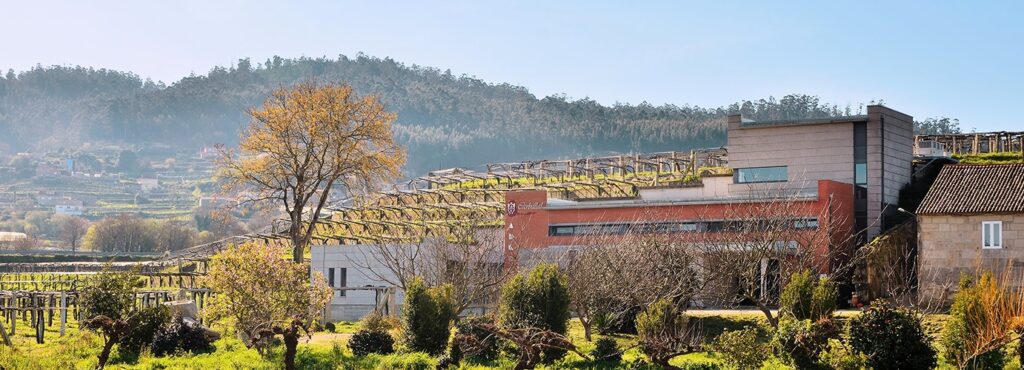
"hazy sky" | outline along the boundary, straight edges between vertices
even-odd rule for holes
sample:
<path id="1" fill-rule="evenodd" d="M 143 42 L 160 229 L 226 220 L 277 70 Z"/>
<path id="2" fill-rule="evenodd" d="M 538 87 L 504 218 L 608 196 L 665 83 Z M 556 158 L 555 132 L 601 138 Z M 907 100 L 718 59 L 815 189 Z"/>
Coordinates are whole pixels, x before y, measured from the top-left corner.
<path id="1" fill-rule="evenodd" d="M 92 66 L 130 71 L 169 83 L 191 73 L 204 74 L 214 65 L 229 65 L 246 56 L 256 63 L 276 54 L 285 57 L 365 54 L 472 75 L 490 82 L 506 82 L 524 86 L 539 96 L 562 93 L 574 98 L 589 97 L 607 105 L 615 102 L 719 106 L 740 100 L 799 93 L 818 95 L 825 101 L 846 106 L 881 99 L 889 106 L 917 117 L 944 116 L 959 118 L 965 130 L 1024 130 L 1024 26 L 1021 21 L 1024 2 L 924 1 L 920 2 L 784 1 L 720 4 L 724 1 L 685 2 L 510 1 L 498 2 L 400 1 L 323 2 L 201 1 L 94 1 L 7 1 L 0 3 L 0 69 L 27 70 L 38 63 Z"/>

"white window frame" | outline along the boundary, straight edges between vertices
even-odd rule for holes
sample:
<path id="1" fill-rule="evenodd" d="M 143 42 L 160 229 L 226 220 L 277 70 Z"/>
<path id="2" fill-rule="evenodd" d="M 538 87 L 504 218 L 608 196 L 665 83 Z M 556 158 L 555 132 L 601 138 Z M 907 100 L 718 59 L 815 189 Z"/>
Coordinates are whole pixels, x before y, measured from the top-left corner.
<path id="1" fill-rule="evenodd" d="M 981 241 L 982 249 L 1002 249 L 1003 247 L 1002 239 L 1003 239 L 1002 221 L 983 221 L 981 224 Z M 991 245 L 986 245 L 985 240 L 987 227 L 993 231 L 993 239 Z M 998 238 L 995 237 L 995 230 L 998 230 Z"/>

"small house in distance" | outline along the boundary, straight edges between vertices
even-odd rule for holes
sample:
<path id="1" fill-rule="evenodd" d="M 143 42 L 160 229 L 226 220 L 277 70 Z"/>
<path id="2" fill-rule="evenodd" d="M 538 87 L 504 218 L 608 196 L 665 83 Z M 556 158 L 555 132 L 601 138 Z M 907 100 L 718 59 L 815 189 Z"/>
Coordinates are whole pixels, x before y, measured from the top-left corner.
<path id="1" fill-rule="evenodd" d="M 941 297 L 956 287 L 956 283 L 961 273 L 974 273 L 980 270 L 1001 271 L 1008 266 L 1018 270 L 1024 268 L 1024 164 L 1002 164 L 998 165 L 946 165 L 941 171 L 917 210 L 919 226 L 919 274 L 921 293 L 926 297 Z"/>

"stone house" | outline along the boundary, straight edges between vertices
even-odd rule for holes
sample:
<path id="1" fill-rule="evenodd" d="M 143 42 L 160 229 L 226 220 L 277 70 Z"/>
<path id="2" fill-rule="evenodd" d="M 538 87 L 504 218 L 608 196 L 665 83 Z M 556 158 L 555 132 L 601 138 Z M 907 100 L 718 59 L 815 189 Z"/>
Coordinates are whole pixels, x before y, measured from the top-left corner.
<path id="1" fill-rule="evenodd" d="M 1000 165 L 948 165 L 944 166 L 917 210 L 919 226 L 918 237 L 920 291 L 924 298 L 941 298 L 956 289 L 957 282 L 961 273 L 973 274 L 983 271 L 1001 272 L 1008 268 L 1020 271 L 1024 264 L 1024 164 L 1004 164 Z"/>

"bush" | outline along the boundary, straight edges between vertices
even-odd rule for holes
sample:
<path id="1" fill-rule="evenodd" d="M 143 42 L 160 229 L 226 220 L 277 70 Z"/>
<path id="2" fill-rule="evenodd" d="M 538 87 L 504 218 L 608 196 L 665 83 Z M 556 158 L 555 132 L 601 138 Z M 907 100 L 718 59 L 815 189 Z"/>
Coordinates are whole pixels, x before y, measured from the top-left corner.
<path id="1" fill-rule="evenodd" d="M 463 358 L 478 360 L 494 360 L 498 358 L 499 349 L 498 346 L 498 338 L 489 331 L 482 327 L 496 324 L 494 316 L 470 316 L 459 321 L 456 325 L 456 332 L 452 340 L 452 349 L 453 354 L 449 356 L 455 361 L 459 361 Z"/>
<path id="2" fill-rule="evenodd" d="M 598 332 L 605 335 L 612 334 L 636 334 L 636 316 L 643 311 L 641 307 L 632 307 L 621 311 L 615 315 L 604 312 L 599 312 L 595 314 L 594 321 L 594 325 Z"/>
<path id="3" fill-rule="evenodd" d="M 334 323 L 332 322 L 326 322 L 324 325 L 324 329 L 328 332 L 333 333 L 336 331 L 336 327 Z"/>
<path id="4" fill-rule="evenodd" d="M 563 335 L 567 334 L 569 315 L 569 297 L 566 277 L 558 271 L 557 265 L 551 264 L 540 264 L 535 267 L 526 275 L 518 275 L 514 277 L 502 288 L 501 299 L 499 305 L 500 320 L 503 326 L 514 328 L 533 328 L 551 331 Z M 548 364 L 565 356 L 566 351 L 561 349 L 547 348 L 543 351 L 542 361 Z"/>
<path id="5" fill-rule="evenodd" d="M 171 321 L 171 316 L 168 308 L 162 305 L 152 307 L 144 308 L 129 315 L 127 322 L 128 329 L 126 333 L 119 341 L 119 351 L 123 354 L 133 355 L 138 355 L 142 348 L 150 346 L 159 330 Z"/>
<path id="6" fill-rule="evenodd" d="M 667 367 L 671 359 L 681 354 L 692 350 L 696 340 L 696 334 L 681 309 L 673 301 L 663 298 L 650 305 L 645 311 L 638 315 L 636 320 L 639 346 L 642 352 L 650 358 L 652 362 L 663 367 Z"/>
<path id="7" fill-rule="evenodd" d="M 605 337 L 606 338 L 601 338 L 596 341 L 594 349 L 590 353 L 591 357 L 598 361 L 617 363 L 621 361 L 621 353 L 617 343 L 614 339 Z"/>
<path id="8" fill-rule="evenodd" d="M 709 347 L 709 350 L 720 354 L 724 357 L 724 361 L 729 367 L 740 369 L 754 369 L 758 368 L 768 359 L 768 346 L 764 343 L 760 341 L 761 334 L 761 330 L 755 327 L 749 327 L 744 329 L 727 331 L 719 335 Z"/>
<path id="9" fill-rule="evenodd" d="M 710 362 L 683 361 L 685 362 L 680 363 L 678 367 L 681 370 L 719 370 L 722 368 L 718 363 Z"/>
<path id="10" fill-rule="evenodd" d="M 819 362 L 819 356 L 827 347 L 830 339 L 838 338 L 840 330 L 831 319 L 822 319 L 815 322 L 810 320 L 796 320 L 788 317 L 781 320 L 772 341 L 772 346 L 780 359 L 787 364 L 799 369 L 827 369 L 828 367 Z"/>
<path id="11" fill-rule="evenodd" d="M 376 312 L 374 312 L 362 318 L 359 324 L 360 329 L 374 331 L 388 331 L 399 327 L 401 324 L 397 322 L 395 318 L 382 315 Z"/>
<path id="12" fill-rule="evenodd" d="M 376 367 L 376 370 L 433 370 L 435 366 L 433 359 L 428 355 L 424 353 L 409 353 L 405 354 L 397 355 L 383 357 Z"/>
<path id="13" fill-rule="evenodd" d="M 826 350 L 821 353 L 821 358 L 819 362 L 830 369 L 837 370 L 851 370 L 878 369 L 869 366 L 869 357 L 863 353 L 857 352 L 849 348 L 840 341 L 835 339 L 830 339 Z M 917 368 L 907 368 L 911 370 Z"/>
<path id="14" fill-rule="evenodd" d="M 199 324 L 187 321 L 180 317 L 175 317 L 172 321 L 160 329 L 154 337 L 151 346 L 151 351 L 154 356 L 163 356 L 172 354 L 185 352 L 190 353 L 197 353 L 210 352 L 214 350 L 212 343 L 214 339 L 209 336 L 206 330 Z"/>
<path id="15" fill-rule="evenodd" d="M 405 344 L 411 351 L 423 352 L 433 355 L 438 355 L 444 352 L 447 345 L 450 334 L 451 321 L 456 318 L 455 305 L 449 285 L 436 288 L 427 288 L 422 280 L 416 277 L 407 285 L 405 291 L 405 302 L 403 310 L 402 324 Z"/>
<path id="16" fill-rule="evenodd" d="M 984 274 L 976 284 L 968 277 L 963 277 L 960 282 L 959 291 L 955 294 L 949 317 L 946 321 L 940 340 L 944 349 L 943 354 L 947 361 L 954 364 L 961 363 L 971 363 L 970 369 L 1002 369 L 1006 360 L 1002 350 L 997 348 L 971 358 L 972 349 L 979 340 L 981 328 L 974 327 L 972 324 L 989 322 L 992 318 L 989 311 L 984 305 L 982 296 L 999 294 L 999 289 L 991 274 Z"/>
<path id="17" fill-rule="evenodd" d="M 780 300 L 780 315 L 787 315 L 798 320 L 815 320 L 829 316 L 835 311 L 838 294 L 836 288 L 828 278 L 817 278 L 810 269 L 793 274 L 781 293 Z"/>
<path id="18" fill-rule="evenodd" d="M 860 315 L 850 320 L 849 328 L 850 344 L 853 351 L 868 355 L 870 367 L 877 370 L 920 369 L 930 369 L 936 366 L 936 353 L 929 344 L 929 339 L 924 332 L 921 322 L 916 314 L 908 309 L 895 309 L 884 301 L 879 301 Z"/>
<path id="19" fill-rule="evenodd" d="M 135 297 L 134 289 L 141 286 L 141 281 L 135 272 L 118 272 L 110 270 L 109 266 L 105 266 L 103 271 L 90 279 L 88 284 L 81 288 L 78 294 L 79 309 L 83 311 L 82 318 L 93 318 L 99 315 L 103 315 L 115 321 L 126 317 L 133 307 Z"/>
<path id="20" fill-rule="evenodd" d="M 353 335 L 348 342 L 348 346 L 356 356 L 365 356 L 371 353 L 384 354 L 389 354 L 394 352 L 394 340 L 391 335 L 384 331 L 373 331 L 363 329 Z"/>

